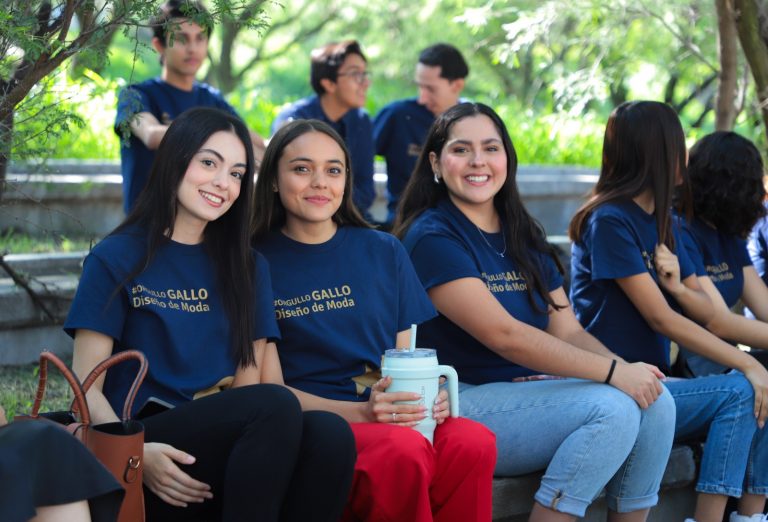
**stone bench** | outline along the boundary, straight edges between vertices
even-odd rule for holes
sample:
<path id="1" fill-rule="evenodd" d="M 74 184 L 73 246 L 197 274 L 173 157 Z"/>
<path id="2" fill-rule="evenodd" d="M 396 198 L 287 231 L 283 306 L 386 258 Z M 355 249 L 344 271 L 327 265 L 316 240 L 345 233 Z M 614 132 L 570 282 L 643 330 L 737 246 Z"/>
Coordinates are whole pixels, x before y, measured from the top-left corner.
<path id="1" fill-rule="evenodd" d="M 15 283 L 4 270 L 0 268 L 0 365 L 19 365 L 37 361 L 41 349 L 47 349 L 59 355 L 69 355 L 72 350 L 72 341 L 61 329 L 77 287 L 84 251 L 70 254 L 25 255 L 5 255 L 4 260 L 17 275 L 23 278 L 45 307 L 50 317 L 35 303 L 27 291 Z"/>
<path id="2" fill-rule="evenodd" d="M 649 522 L 659 522 L 682 521 L 685 515 L 693 513 L 696 495 L 694 488 L 697 469 L 693 448 L 686 445 L 674 445 L 662 482 L 659 504 L 650 511 Z M 493 520 L 497 522 L 526 522 L 532 508 L 534 495 L 539 486 L 542 474 L 538 472 L 518 477 L 496 477 L 493 482 Z M 604 522 L 606 518 L 606 507 L 603 493 L 590 507 L 582 520 L 592 522 Z"/>
<path id="3" fill-rule="evenodd" d="M 0 231 L 11 229 L 35 235 L 54 233 L 80 237 L 103 236 L 123 220 L 120 162 L 51 160 L 45 166 L 10 164 L 6 187 L 0 207 Z M 569 221 L 598 177 L 596 169 L 573 166 L 549 166 L 521 165 L 516 177 L 521 196 L 530 213 L 541 222 L 548 234 L 564 234 Z M 375 219 L 384 220 L 387 212 L 386 185 L 387 177 L 383 163 L 377 162 L 374 177 L 376 196 L 371 212 Z"/>

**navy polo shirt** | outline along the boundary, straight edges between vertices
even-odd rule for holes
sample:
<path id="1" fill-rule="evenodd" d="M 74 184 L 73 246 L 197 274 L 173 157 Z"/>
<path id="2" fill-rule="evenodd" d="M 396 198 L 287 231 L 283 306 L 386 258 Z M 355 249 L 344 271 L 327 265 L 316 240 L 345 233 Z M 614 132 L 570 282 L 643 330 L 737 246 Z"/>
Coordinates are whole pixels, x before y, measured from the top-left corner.
<path id="1" fill-rule="evenodd" d="M 393 102 L 385 106 L 376 116 L 373 123 L 373 133 L 377 154 L 385 158 L 388 178 L 387 185 L 389 196 L 387 222 L 393 222 L 398 201 L 412 173 L 426 137 L 435 117 L 425 106 L 419 104 L 416 98 L 412 98 Z"/>
<path id="2" fill-rule="evenodd" d="M 271 130 L 273 134 L 284 124 L 296 119 L 316 119 L 327 123 L 339 133 L 344 140 L 351 155 L 351 166 L 353 185 L 353 199 L 355 204 L 366 217 L 370 219 L 368 212 L 375 198 L 375 193 L 373 179 L 373 166 L 374 156 L 372 130 L 372 123 L 366 111 L 362 109 L 351 109 L 340 120 L 333 122 L 325 114 L 320 103 L 320 99 L 316 94 L 298 101 L 281 111 L 273 122 Z"/>

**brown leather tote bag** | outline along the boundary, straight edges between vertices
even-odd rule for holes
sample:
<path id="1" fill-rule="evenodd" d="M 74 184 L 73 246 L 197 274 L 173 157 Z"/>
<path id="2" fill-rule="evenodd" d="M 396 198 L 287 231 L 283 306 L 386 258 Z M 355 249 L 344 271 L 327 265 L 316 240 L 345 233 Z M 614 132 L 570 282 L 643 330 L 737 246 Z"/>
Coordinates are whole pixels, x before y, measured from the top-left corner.
<path id="1" fill-rule="evenodd" d="M 119 513 L 118 522 L 145 522 L 143 491 L 142 487 L 144 428 L 141 422 L 132 419 L 130 414 L 136 394 L 146 374 L 148 365 L 145 357 L 140 351 L 128 350 L 114 355 L 97 365 L 81 384 L 77 378 L 65 364 L 53 353 L 45 351 L 41 353 L 40 359 L 38 388 L 31 413 L 26 416 L 18 416 L 15 420 L 38 420 L 51 421 L 61 425 L 80 440 L 113 475 L 125 490 L 125 496 Z M 139 369 L 125 400 L 121 421 L 107 423 L 96 425 L 92 424 L 85 394 L 92 384 L 111 367 L 127 360 L 135 360 L 139 362 Z M 39 412 L 46 388 L 48 363 L 53 364 L 65 377 L 74 393 L 74 398 L 70 411 L 43 413 Z"/>

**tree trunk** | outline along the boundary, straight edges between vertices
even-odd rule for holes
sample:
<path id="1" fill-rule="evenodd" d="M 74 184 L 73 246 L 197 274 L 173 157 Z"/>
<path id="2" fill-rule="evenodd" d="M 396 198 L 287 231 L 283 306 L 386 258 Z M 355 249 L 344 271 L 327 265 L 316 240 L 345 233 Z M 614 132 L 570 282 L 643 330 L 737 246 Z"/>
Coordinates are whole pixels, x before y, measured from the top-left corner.
<path id="1" fill-rule="evenodd" d="M 2 201 L 6 183 L 6 176 L 9 163 L 14 120 L 14 114 L 12 110 L 10 111 L 4 111 L 0 116 L 0 201 Z"/>
<path id="2" fill-rule="evenodd" d="M 758 10 L 756 0 L 734 0 L 736 25 L 741 45 L 755 81 L 758 105 L 760 109 L 766 135 L 768 138 L 768 48 L 761 37 L 759 29 Z"/>
<path id="3" fill-rule="evenodd" d="M 719 82 L 715 105 L 715 130 L 732 130 L 737 115 L 736 96 L 737 92 L 738 60 L 738 36 L 734 19 L 733 5 L 732 0 L 715 0 L 718 24 L 718 49 L 720 68 Z"/>

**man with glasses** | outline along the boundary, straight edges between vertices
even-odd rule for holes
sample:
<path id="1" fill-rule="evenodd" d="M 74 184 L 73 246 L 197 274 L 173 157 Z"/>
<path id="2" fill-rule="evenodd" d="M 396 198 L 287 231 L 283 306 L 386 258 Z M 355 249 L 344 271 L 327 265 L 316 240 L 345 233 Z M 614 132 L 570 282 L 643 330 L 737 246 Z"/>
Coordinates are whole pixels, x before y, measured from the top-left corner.
<path id="1" fill-rule="evenodd" d="M 367 69 L 367 61 L 357 41 L 349 40 L 341 42 L 328 44 L 312 51 L 310 81 L 315 95 L 299 100 L 281 111 L 271 126 L 273 133 L 286 123 L 295 119 L 318 119 L 331 125 L 343 138 L 350 152 L 353 184 L 353 201 L 367 220 L 372 221 L 369 211 L 375 197 L 373 178 L 373 167 L 374 153 L 371 120 L 364 108 L 367 91 L 370 85 L 370 75 Z"/>
<path id="2" fill-rule="evenodd" d="M 382 108 L 374 120 L 374 139 L 376 146 L 376 153 L 384 157 L 386 161 L 388 179 L 387 186 L 389 196 L 387 224 L 390 225 L 394 219 L 398 201 L 412 173 L 428 131 L 437 116 L 459 102 L 469 68 L 461 53 L 452 45 L 441 43 L 431 46 L 421 51 L 415 71 L 415 82 L 418 88 L 418 97 L 395 101 Z"/>

